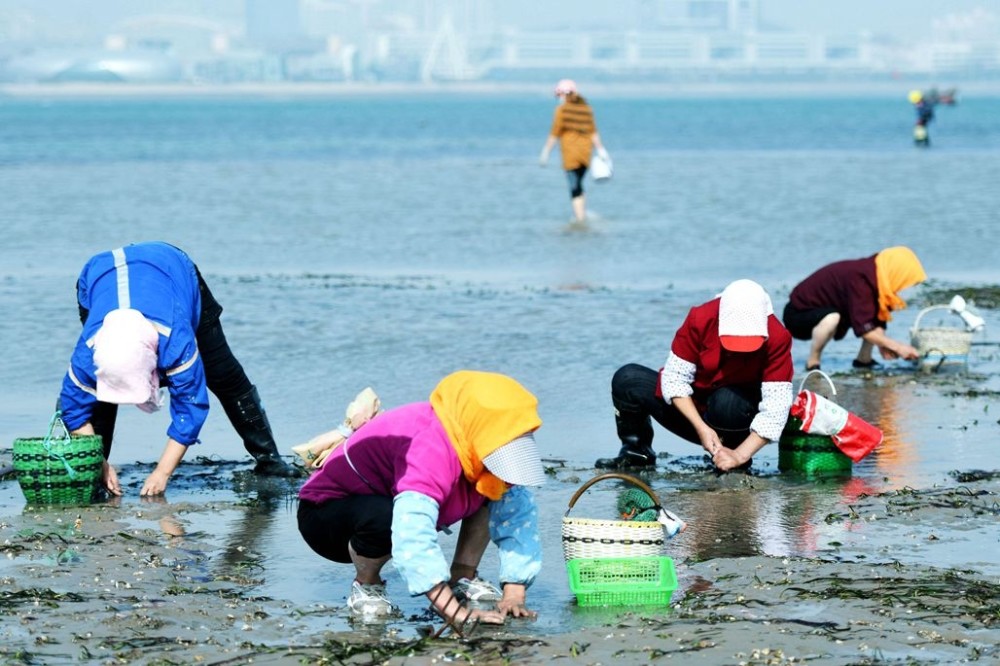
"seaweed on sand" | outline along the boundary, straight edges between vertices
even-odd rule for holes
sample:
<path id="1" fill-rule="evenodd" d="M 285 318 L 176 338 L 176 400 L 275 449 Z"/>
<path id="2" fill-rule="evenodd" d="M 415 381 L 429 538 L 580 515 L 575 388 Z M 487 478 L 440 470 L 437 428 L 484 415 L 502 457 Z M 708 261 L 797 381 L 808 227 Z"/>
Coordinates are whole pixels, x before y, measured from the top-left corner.
<path id="1" fill-rule="evenodd" d="M 799 585 L 786 587 L 784 592 L 799 598 L 873 600 L 888 608 L 899 607 L 924 613 L 923 619 L 959 620 L 964 626 L 991 627 L 1000 623 L 1000 585 L 985 580 L 968 578 L 965 572 L 953 570 L 933 571 L 929 576 L 913 578 L 904 576 L 882 577 L 875 580 L 829 576 L 808 579 Z"/>
<path id="2" fill-rule="evenodd" d="M 385 638 L 375 642 L 339 639 L 329 639 L 319 647 L 282 647 L 267 651 L 276 653 L 308 655 L 310 663 L 319 666 L 345 665 L 372 666 L 385 663 L 394 658 L 401 658 L 437 655 L 436 661 L 463 663 L 492 663 L 509 664 L 521 662 L 525 657 L 524 651 L 547 645 L 543 640 L 510 637 L 482 636 L 461 638 L 438 638 L 424 637 L 403 641 Z"/>
<path id="3" fill-rule="evenodd" d="M 46 588 L 29 588 L 21 590 L 0 590 L 0 612 L 7 611 L 21 605 L 28 604 L 56 608 L 61 602 L 85 602 L 85 597 L 79 594 L 70 592 L 59 592 Z"/>
<path id="4" fill-rule="evenodd" d="M 1000 285 L 962 286 L 947 285 L 936 281 L 928 281 L 927 286 L 923 289 L 915 300 L 922 305 L 932 305 L 944 303 L 948 303 L 954 295 L 958 294 L 968 301 L 974 303 L 977 308 L 991 309 L 1000 307 Z"/>
<path id="5" fill-rule="evenodd" d="M 958 487 L 917 489 L 907 487 L 879 494 L 860 496 L 858 504 L 848 505 L 846 513 L 832 513 L 826 516 L 825 520 L 828 524 L 849 520 L 859 520 L 862 514 L 880 511 L 888 516 L 913 513 L 918 511 L 932 509 L 945 509 L 960 510 L 974 516 L 1000 515 L 1000 499 L 995 491 L 984 489 L 975 489 L 963 485 Z M 1000 473 L 992 472 L 973 471 L 961 473 L 952 471 L 951 475 L 963 483 L 972 483 L 996 478 Z"/>

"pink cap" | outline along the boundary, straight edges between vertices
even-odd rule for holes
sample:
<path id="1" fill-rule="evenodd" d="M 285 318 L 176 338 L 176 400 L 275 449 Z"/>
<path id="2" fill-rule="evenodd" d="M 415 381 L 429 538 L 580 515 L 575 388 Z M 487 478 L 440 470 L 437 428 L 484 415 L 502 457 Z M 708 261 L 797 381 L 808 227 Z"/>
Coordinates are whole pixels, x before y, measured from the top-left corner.
<path id="1" fill-rule="evenodd" d="M 562 79 L 557 84 L 555 88 L 555 96 L 566 95 L 577 92 L 577 87 L 575 82 L 570 79 Z"/>
<path id="2" fill-rule="evenodd" d="M 159 336 L 155 328 L 139 311 L 132 309 L 116 309 L 108 313 L 94 338 L 94 359 L 97 381 L 96 392 L 99 401 L 117 404 L 143 404 L 155 399 L 160 385 L 157 370 L 157 352 Z"/>

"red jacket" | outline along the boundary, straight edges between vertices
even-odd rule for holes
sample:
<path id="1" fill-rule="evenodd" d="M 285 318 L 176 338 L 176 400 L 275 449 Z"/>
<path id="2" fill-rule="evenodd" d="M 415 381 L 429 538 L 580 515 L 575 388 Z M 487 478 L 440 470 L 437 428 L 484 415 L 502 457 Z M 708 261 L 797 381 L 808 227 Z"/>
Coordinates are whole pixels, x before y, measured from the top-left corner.
<path id="1" fill-rule="evenodd" d="M 702 409 L 709 394 L 720 387 L 739 385 L 759 385 L 766 382 L 792 382 L 794 371 L 791 353 L 792 336 L 773 313 L 768 318 L 768 338 L 758 351 L 747 353 L 735 353 L 722 349 L 719 337 L 719 297 L 690 309 L 687 317 L 675 335 L 671 349 L 676 356 L 696 366 L 695 378 L 692 384 L 694 402 Z M 661 395 L 658 385 L 656 394 Z"/>

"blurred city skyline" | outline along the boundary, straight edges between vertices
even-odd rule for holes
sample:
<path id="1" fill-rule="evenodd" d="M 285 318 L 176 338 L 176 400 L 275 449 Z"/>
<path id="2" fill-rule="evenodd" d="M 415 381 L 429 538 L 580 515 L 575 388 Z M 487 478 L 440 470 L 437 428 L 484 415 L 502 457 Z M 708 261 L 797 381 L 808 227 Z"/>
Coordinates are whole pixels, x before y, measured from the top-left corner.
<path id="1" fill-rule="evenodd" d="M 172 83 L 411 81 L 429 82 L 546 80 L 565 73 L 601 81 L 860 80 L 942 75 L 967 80 L 1000 79 L 1000 12 L 977 0 L 880 0 L 876 2 L 853 0 L 623 0 L 614 3 L 595 0 L 533 2 L 524 0 L 97 0 L 0 0 L 0 80 L 10 83 L 83 82 Z"/>
<path id="2" fill-rule="evenodd" d="M 348 14 L 351 7 L 363 7 L 373 28 L 391 26 L 414 29 L 427 28 L 420 23 L 444 12 L 455 15 L 472 15 L 478 29 L 541 31 L 656 28 L 647 22 L 658 6 L 670 4 L 669 0 L 627 0 L 615 3 L 599 0 L 549 0 L 540 3 L 533 0 L 284 0 L 266 0 L 271 4 L 297 3 L 305 20 L 312 11 Z M 984 32 L 1000 40 L 996 4 L 975 0 L 880 0 L 874 3 L 869 0 L 757 0 L 761 29 L 836 35 L 863 33 L 902 41 L 928 39 L 949 26 Z M 117 23 L 141 15 L 170 15 L 200 17 L 234 27 L 245 22 L 246 0 L 43 0 L 0 0 L 0 38 L 11 39 L 11 29 L 26 33 L 36 30 L 38 38 L 70 41 L 96 38 L 115 28 Z M 305 35 L 313 32 L 307 20 L 301 25 Z M 325 20 L 319 30 L 327 31 L 330 27 Z"/>

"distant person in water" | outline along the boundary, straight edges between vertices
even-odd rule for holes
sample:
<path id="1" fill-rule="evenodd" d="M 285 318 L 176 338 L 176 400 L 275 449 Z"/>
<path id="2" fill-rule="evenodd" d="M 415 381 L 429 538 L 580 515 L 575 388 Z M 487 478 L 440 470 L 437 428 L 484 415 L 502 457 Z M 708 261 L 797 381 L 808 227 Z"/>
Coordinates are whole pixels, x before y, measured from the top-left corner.
<path id="1" fill-rule="evenodd" d="M 955 93 L 953 89 L 940 92 L 933 88 L 925 92 L 918 90 L 914 90 L 909 93 L 909 101 L 913 104 L 916 115 L 916 119 L 914 127 L 914 141 L 916 145 L 926 147 L 930 145 L 929 130 L 929 124 L 934 118 L 934 111 L 936 104 L 955 105 Z"/>
<path id="2" fill-rule="evenodd" d="M 562 156 L 562 164 L 567 176 L 574 218 L 576 222 L 584 222 L 586 218 L 586 204 L 583 186 L 584 178 L 590 165 L 592 152 L 596 150 L 601 157 L 607 160 L 608 156 L 597 130 L 592 109 L 583 97 L 579 95 L 575 82 L 568 79 L 559 80 L 554 93 L 559 99 L 559 105 L 555 110 L 550 134 L 541 152 L 539 160 L 542 167 L 547 164 L 551 150 L 558 142 Z"/>
<path id="3" fill-rule="evenodd" d="M 879 364 L 872 357 L 873 348 L 877 347 L 884 359 L 900 359 L 912 360 L 918 358 L 918 351 L 911 345 L 891 339 L 886 334 L 886 325 L 892 319 L 891 312 L 907 306 L 898 292 L 925 281 L 926 275 L 918 258 L 910 248 L 899 246 L 886 249 L 869 257 L 835 262 L 820 268 L 797 285 L 791 292 L 783 314 L 784 324 L 796 339 L 812 341 L 806 364 L 806 370 L 819 369 L 823 350 L 830 341 L 843 339 L 850 328 L 863 341 L 853 364 L 855 368 L 872 368 Z"/>
<path id="4" fill-rule="evenodd" d="M 163 494 L 170 478 L 190 446 L 196 444 L 209 410 L 209 390 L 217 397 L 248 452 L 256 461 L 256 474 L 285 477 L 299 476 L 299 472 L 280 458 L 259 394 L 228 346 L 220 320 L 222 307 L 214 298 L 196 266 L 182 250 L 163 242 L 143 242 L 100 253 L 89 259 L 76 282 L 79 316 L 83 325 L 59 396 L 63 420 L 72 433 L 101 435 L 104 447 L 103 485 L 112 495 L 122 495 L 116 471 L 108 463 L 119 405 L 130 404 L 145 412 L 157 411 L 162 404 L 161 385 L 168 389 L 171 423 L 167 430 L 167 443 L 155 469 L 148 476 L 141 489 L 142 496 Z"/>
<path id="5" fill-rule="evenodd" d="M 743 279 L 731 283 L 715 298 L 691 309 L 673 339 L 665 365 L 659 372 L 639 364 L 628 364 L 618 369 L 612 380 L 612 397 L 621 449 L 616 457 L 596 460 L 596 468 L 617 469 L 655 466 L 651 418 L 678 436 L 703 448 L 711 457 L 716 468 L 722 471 L 750 468 L 753 455 L 767 443 L 778 439 L 785 425 L 792 401 L 792 338 L 773 313 L 771 298 L 758 283 Z"/>

